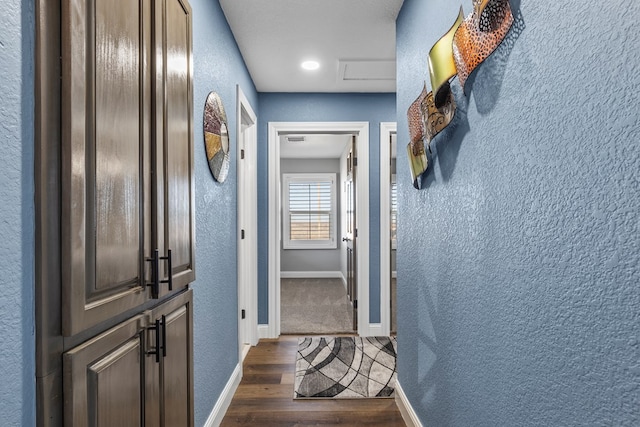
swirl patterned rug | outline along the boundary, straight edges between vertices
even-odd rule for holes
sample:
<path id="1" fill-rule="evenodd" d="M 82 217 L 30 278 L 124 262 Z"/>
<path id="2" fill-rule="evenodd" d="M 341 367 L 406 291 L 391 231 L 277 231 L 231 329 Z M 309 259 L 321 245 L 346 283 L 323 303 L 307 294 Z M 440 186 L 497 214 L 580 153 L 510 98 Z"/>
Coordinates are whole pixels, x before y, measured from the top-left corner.
<path id="1" fill-rule="evenodd" d="M 370 398 L 393 397 L 396 383 L 396 364 L 397 346 L 395 337 L 307 337 L 299 339 L 296 364 L 294 391 L 294 399 L 321 398 Z"/>

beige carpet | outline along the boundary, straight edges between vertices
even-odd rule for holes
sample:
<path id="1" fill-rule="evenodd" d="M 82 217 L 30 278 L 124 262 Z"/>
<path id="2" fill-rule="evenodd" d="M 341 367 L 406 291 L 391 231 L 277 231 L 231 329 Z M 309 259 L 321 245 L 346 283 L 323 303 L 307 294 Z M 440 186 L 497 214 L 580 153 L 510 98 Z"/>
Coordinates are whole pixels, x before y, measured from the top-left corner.
<path id="1" fill-rule="evenodd" d="M 352 309 L 347 297 L 345 288 L 341 279 L 281 279 L 281 334 L 330 334 L 353 333 L 352 316 Z"/>

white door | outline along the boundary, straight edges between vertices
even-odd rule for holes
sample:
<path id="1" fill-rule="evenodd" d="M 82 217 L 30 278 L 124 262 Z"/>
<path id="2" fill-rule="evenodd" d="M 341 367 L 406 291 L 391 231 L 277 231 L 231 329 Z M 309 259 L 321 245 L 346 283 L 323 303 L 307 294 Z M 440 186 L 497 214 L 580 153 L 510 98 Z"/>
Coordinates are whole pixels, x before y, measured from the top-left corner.
<path id="1" fill-rule="evenodd" d="M 257 118 L 246 98 L 238 86 L 237 91 L 238 102 L 237 116 L 238 124 L 237 153 L 238 175 L 237 190 L 238 240 L 238 335 L 241 358 L 245 355 L 250 345 L 256 345 L 258 340 L 257 331 L 257 171 L 257 163 L 256 159 L 257 151 Z"/>

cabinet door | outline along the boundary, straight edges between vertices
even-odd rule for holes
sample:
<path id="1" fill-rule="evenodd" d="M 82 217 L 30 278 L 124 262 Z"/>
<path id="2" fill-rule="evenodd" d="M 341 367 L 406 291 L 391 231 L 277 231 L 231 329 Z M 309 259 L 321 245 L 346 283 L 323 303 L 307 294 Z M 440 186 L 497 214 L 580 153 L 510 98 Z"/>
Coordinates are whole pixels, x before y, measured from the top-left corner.
<path id="1" fill-rule="evenodd" d="M 65 426 L 91 426 L 100 427 L 123 426 L 143 426 L 144 377 L 143 373 L 144 353 L 142 338 L 142 316 L 136 316 L 89 341 L 63 354 L 64 420 Z"/>
<path id="2" fill-rule="evenodd" d="M 62 242 L 62 297 L 63 335 L 70 336 L 145 302 L 148 293 L 145 287 L 145 256 L 149 256 L 150 236 L 150 197 L 151 67 L 151 13 L 149 0 L 62 0 L 62 161 L 61 168 L 62 190 L 61 238 Z"/>
<path id="3" fill-rule="evenodd" d="M 155 340 L 155 333 L 159 333 L 163 336 L 160 340 L 163 351 L 157 363 L 154 356 L 147 359 L 146 375 L 147 379 L 146 410 L 147 415 L 146 422 L 148 426 L 187 427 L 193 426 L 193 356 L 192 327 L 193 323 L 192 302 L 192 291 L 188 290 L 163 304 L 152 311 L 150 316 L 153 321 L 160 320 L 159 327 L 149 338 Z"/>
<path id="4" fill-rule="evenodd" d="M 161 57 L 162 70 L 160 74 L 156 74 L 156 132 L 158 145 L 154 162 L 158 171 L 156 176 L 157 182 L 155 186 L 157 227 L 155 247 L 159 248 L 161 256 L 167 256 L 171 250 L 171 262 L 162 262 L 160 266 L 160 277 L 166 279 L 171 274 L 174 291 L 195 280 L 194 261 L 194 207 L 193 135 L 192 86 L 192 45 L 191 8 L 185 0 L 161 0 L 156 3 L 155 23 L 156 40 L 163 40 L 162 44 L 156 44 L 156 58 Z M 169 283 L 163 283 L 159 290 L 158 297 L 169 293 Z M 167 271 L 171 264 L 171 272 Z"/>

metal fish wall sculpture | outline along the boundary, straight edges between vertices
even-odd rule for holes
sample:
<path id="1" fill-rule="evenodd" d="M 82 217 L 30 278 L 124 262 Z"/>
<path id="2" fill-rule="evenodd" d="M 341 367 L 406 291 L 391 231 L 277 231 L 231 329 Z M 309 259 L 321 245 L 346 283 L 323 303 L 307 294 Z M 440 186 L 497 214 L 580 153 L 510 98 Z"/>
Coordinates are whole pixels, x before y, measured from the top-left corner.
<path id="1" fill-rule="evenodd" d="M 450 124 L 455 114 L 456 105 L 449 81 L 457 75 L 464 92 L 464 86 L 470 74 L 493 52 L 506 36 L 514 20 L 508 0 L 472 0 L 473 12 L 463 19 L 464 13 L 461 6 L 457 19 L 447 33 L 440 38 L 431 49 L 428 56 L 429 73 L 432 91 L 427 93 L 425 85 L 420 95 L 410 106 L 407 113 L 410 137 L 410 142 L 407 147 L 413 183 L 416 189 L 420 188 L 420 176 L 428 169 L 428 160 L 424 145 L 425 139 L 430 152 L 430 144 L 433 138 Z"/>

